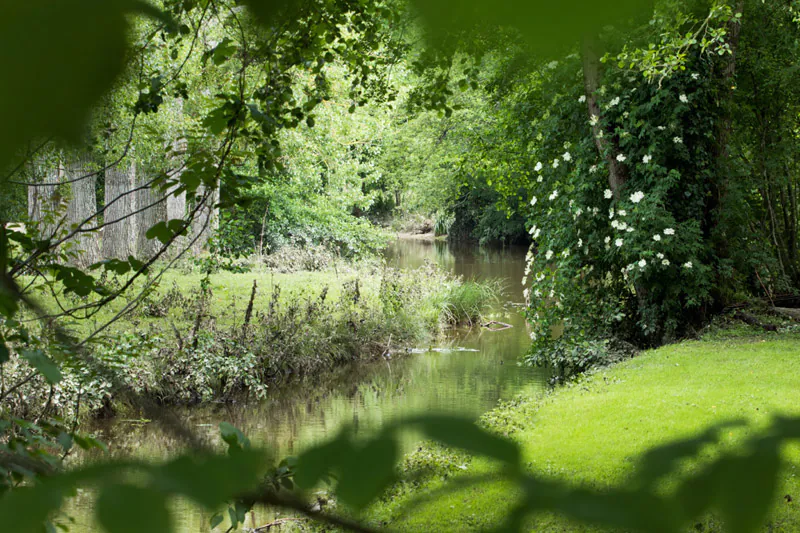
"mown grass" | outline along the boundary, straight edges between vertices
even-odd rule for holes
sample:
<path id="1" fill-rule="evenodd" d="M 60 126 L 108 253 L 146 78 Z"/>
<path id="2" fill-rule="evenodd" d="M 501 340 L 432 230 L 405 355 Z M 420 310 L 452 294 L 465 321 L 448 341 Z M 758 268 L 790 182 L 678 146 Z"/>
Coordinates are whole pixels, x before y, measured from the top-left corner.
<path id="1" fill-rule="evenodd" d="M 694 434 L 715 423 L 735 419 L 748 420 L 751 430 L 763 427 L 776 415 L 800 415 L 797 393 L 800 370 L 800 336 L 795 333 L 754 334 L 751 330 L 747 337 L 716 334 L 705 340 L 685 342 L 651 351 L 609 369 L 602 370 L 574 384 L 557 389 L 545 399 L 524 398 L 501 407 L 485 416 L 484 423 L 496 432 L 508 434 L 521 446 L 529 470 L 540 476 L 600 490 L 623 483 L 633 473 L 637 458 L 651 447 Z M 411 497 L 423 499 L 444 484 L 439 477 L 420 490 L 403 492 L 375 507 L 373 517 L 400 531 L 468 531 L 498 526 L 517 496 L 499 477 L 495 481 L 448 494 L 439 494 L 410 511 L 403 508 Z M 800 531 L 800 514 L 784 495 L 800 496 L 797 466 L 800 447 L 786 446 L 785 456 L 791 464 L 780 473 L 780 483 L 767 531 Z M 551 515 L 539 515 L 530 521 L 529 530 L 544 532 L 601 531 Z M 723 435 L 721 447 L 735 447 L 744 439 L 749 430 L 732 430 Z M 691 527 L 698 531 L 725 531 L 724 525 L 712 515 Z M 477 458 L 471 461 L 467 474 L 491 474 L 493 465 Z"/>

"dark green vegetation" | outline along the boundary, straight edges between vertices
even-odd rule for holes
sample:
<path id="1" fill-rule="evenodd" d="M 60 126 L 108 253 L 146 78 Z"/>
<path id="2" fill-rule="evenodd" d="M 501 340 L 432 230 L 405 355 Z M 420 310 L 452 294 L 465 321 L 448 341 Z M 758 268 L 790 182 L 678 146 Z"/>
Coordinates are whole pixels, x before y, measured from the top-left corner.
<path id="1" fill-rule="evenodd" d="M 236 528 L 255 504 L 290 511 L 329 525 L 364 531 L 359 515 L 398 479 L 399 443 L 408 430 L 503 466 L 483 479 L 458 477 L 455 486 L 481 481 L 509 486 L 519 498 L 490 517 L 492 526 L 513 531 L 530 528 L 532 514 L 556 514 L 569 522 L 623 530 L 677 531 L 707 519 L 737 533 L 754 531 L 766 521 L 785 472 L 784 445 L 800 436 L 797 413 L 744 425 L 703 428 L 707 416 L 661 431 L 610 408 L 607 430 L 633 427 L 634 477 L 583 478 L 567 467 L 562 476 L 528 466 L 526 442 L 511 441 L 457 416 L 425 413 L 386 422 L 375 435 L 358 434 L 358 422 L 290 459 L 271 458 L 228 422 L 219 427 L 228 454 L 209 446 L 163 404 L 264 394 L 267 382 L 385 353 L 451 323 L 476 323 L 497 287 L 443 278 L 429 269 L 415 275 L 383 269 L 338 280 L 342 260 L 361 268 L 388 241 L 384 227 L 411 225 L 448 238 L 531 244 L 522 285 L 533 347 L 524 362 L 576 373 L 634 351 L 693 335 L 727 306 L 753 303 L 798 318 L 775 302 L 792 302 L 799 286 L 797 138 L 800 14 L 794 0 L 702 0 L 533 2 L 316 0 L 65 0 L 52 7 L 40 1 L 4 4 L 0 25 L 0 147 L 0 524 L 15 533 L 69 525 L 59 509 L 78 488 L 93 487 L 97 521 L 108 531 L 171 531 L 170 500 L 185 497 Z M 72 447 L 104 448 L 80 431 L 80 408 L 102 411 L 111 396 L 172 432 L 185 447 L 166 463 L 108 458 L 64 469 Z M 736 369 L 761 370 L 765 355 L 757 350 L 728 346 L 701 358 L 673 353 L 699 379 L 716 376 L 720 396 L 748 390 Z M 276 270 L 322 270 L 338 282 L 291 292 L 234 281 L 265 264 Z M 679 395 L 682 381 L 641 359 L 616 371 L 642 382 L 619 401 L 630 403 L 661 387 L 659 398 Z M 774 392 L 790 398 L 791 358 L 773 354 L 752 397 Z M 330 485 L 335 511 L 318 512 L 309 498 L 321 485 Z M 574 431 L 573 439 L 559 438 L 558 450 L 585 447 L 586 436 Z M 614 385 L 592 381 L 588 391 L 612 400 Z M 225 287 L 213 286 L 218 272 L 227 271 Z M 737 447 L 725 448 L 726 435 L 738 435 Z M 783 339 L 769 347 L 793 354 Z M 718 353 L 740 362 L 732 371 Z M 218 299 L 224 288 L 232 290 L 229 304 Z"/>

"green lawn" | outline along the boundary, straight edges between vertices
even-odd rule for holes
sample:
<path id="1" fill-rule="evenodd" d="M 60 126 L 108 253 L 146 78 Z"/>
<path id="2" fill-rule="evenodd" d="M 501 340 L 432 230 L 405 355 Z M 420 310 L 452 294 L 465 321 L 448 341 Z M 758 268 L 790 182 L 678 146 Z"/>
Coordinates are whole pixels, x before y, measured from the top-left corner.
<path id="1" fill-rule="evenodd" d="M 636 458 L 652 446 L 694 434 L 714 423 L 742 417 L 756 428 L 767 424 L 774 414 L 800 415 L 800 335 L 784 333 L 745 338 L 721 337 L 711 340 L 686 342 L 649 351 L 629 361 L 601 371 L 576 384 L 560 388 L 544 400 L 527 399 L 489 414 L 486 418 L 490 427 L 508 433 L 521 445 L 531 473 L 598 489 L 621 483 L 632 473 Z M 404 531 L 456 531 L 475 530 L 498 524 L 505 509 L 514 502 L 515 493 L 497 482 L 430 499 L 434 501 L 402 515 L 403 497 L 377 506 L 375 516 Z M 782 496 L 800 497 L 800 485 L 794 465 L 783 470 L 769 531 L 800 531 L 800 514 Z M 592 531 L 596 530 L 552 516 L 539 516 L 530 523 L 531 531 Z M 726 431 L 721 446 L 733 446 L 745 436 L 748 429 Z M 491 472 L 489 463 L 476 458 L 469 468 L 470 475 Z M 718 520 L 708 516 L 698 531 L 723 530 Z M 800 456 L 797 445 L 786 448 L 786 457 L 796 465 Z M 432 482 L 428 489 L 441 487 L 441 481 Z"/>

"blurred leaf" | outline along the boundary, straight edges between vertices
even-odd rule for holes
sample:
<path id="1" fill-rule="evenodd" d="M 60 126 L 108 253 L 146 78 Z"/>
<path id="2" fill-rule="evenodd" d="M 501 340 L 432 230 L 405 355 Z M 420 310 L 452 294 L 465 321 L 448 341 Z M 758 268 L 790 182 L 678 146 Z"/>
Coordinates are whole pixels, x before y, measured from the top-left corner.
<path id="1" fill-rule="evenodd" d="M 156 486 L 162 491 L 181 494 L 193 500 L 208 509 L 215 509 L 238 494 L 243 494 L 254 489 L 258 483 L 260 474 L 263 468 L 265 456 L 263 452 L 245 451 L 231 456 L 184 456 L 174 460 L 154 472 Z"/>
<path id="2" fill-rule="evenodd" d="M 2 333 L 0 333 L 0 364 L 4 363 L 8 361 L 10 357 L 10 353 Z"/>
<path id="3" fill-rule="evenodd" d="M 666 444 L 650 449 L 641 457 L 637 471 L 636 479 L 639 484 L 652 486 L 660 479 L 673 471 L 681 460 L 697 455 L 702 447 L 717 442 L 719 437 L 719 433 L 724 429 L 744 424 L 742 421 L 732 421 L 714 425 L 698 436 Z"/>
<path id="4" fill-rule="evenodd" d="M 31 532 L 40 533 L 44 519 L 51 514 L 61 506 L 63 497 L 63 492 L 60 486 L 48 482 L 34 487 L 23 487 L 7 492 L 0 497 L 0 517 L 2 517 L 2 527 L 4 531 L 19 533 L 26 533 Z"/>
<path id="5" fill-rule="evenodd" d="M 166 495 L 152 489 L 123 484 L 113 484 L 102 489 L 97 501 L 96 508 L 97 519 L 109 533 L 140 533 L 144 532 L 155 533 L 168 532 L 172 530 L 172 519 L 167 507 Z"/>
<path id="6" fill-rule="evenodd" d="M 622 24 L 631 19 L 640 19 L 650 14 L 653 3 L 649 0 L 620 0 L 599 2 L 595 0 L 569 0 L 558 2 L 546 0 L 501 0 L 494 2 L 485 2 L 481 0 L 465 0 L 456 5 L 450 0 L 411 0 L 428 30 L 429 41 L 435 46 L 443 44 L 454 34 L 473 32 L 477 29 L 493 33 L 499 28 L 515 28 L 525 38 L 534 54 L 548 56 L 577 44 L 584 36 L 596 33 L 604 26 Z"/>
<path id="7" fill-rule="evenodd" d="M 345 504 L 357 510 L 362 510 L 396 480 L 395 467 L 399 456 L 399 450 L 395 435 L 389 432 L 383 432 L 380 436 L 370 441 L 364 446 L 340 458 L 340 478 L 336 488 L 336 496 Z"/>
<path id="8" fill-rule="evenodd" d="M 520 454 L 518 445 L 509 440 L 490 433 L 480 428 L 472 421 L 466 418 L 449 415 L 426 415 L 411 420 L 410 422 L 421 427 L 422 431 L 430 438 L 449 446 L 462 449 L 469 452 L 496 459 L 514 467 L 519 466 Z"/>
<path id="9" fill-rule="evenodd" d="M 234 450 L 246 450 L 250 448 L 250 441 L 239 429 L 227 422 L 220 422 L 219 427 L 223 441 L 227 443 L 229 447 L 229 451 Z"/>
<path id="10" fill-rule="evenodd" d="M 779 441 L 771 436 L 757 442 L 749 454 L 720 461 L 718 468 L 720 478 L 718 486 L 720 490 L 719 504 L 728 529 L 732 533 L 749 533 L 755 531 L 764 524 L 775 494 L 781 462 L 779 450 Z"/>
<path id="11" fill-rule="evenodd" d="M 8 167 L 18 149 L 33 138 L 53 136 L 77 142 L 82 136 L 88 115 L 93 105 L 109 90 L 124 67 L 128 45 L 129 13 L 137 11 L 153 15 L 158 12 L 150 5 L 130 0 L 63 0 L 55 3 L 45 0 L 3 0 L 0 9 L 0 70 L 7 81 L 0 86 L 0 122 L 15 126 L 2 128 L 0 135 L 0 169 Z"/>
<path id="12" fill-rule="evenodd" d="M 298 457 L 294 478 L 295 483 L 302 489 L 310 489 L 334 470 L 341 460 L 355 451 L 347 434 L 343 431 L 337 438 L 320 445 L 315 446 L 307 450 Z"/>
<path id="13" fill-rule="evenodd" d="M 60 369 L 43 351 L 36 349 L 21 349 L 18 354 L 27 361 L 32 366 L 51 384 L 55 384 L 61 381 L 62 377 Z"/>

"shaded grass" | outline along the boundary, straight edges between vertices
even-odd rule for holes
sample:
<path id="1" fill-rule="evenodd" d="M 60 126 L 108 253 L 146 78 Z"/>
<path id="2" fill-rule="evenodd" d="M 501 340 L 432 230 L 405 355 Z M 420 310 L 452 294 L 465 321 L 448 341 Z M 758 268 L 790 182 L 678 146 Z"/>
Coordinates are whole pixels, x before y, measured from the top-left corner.
<path id="1" fill-rule="evenodd" d="M 502 406 L 484 417 L 484 424 L 498 432 L 509 434 L 521 445 L 529 470 L 537 475 L 599 490 L 621 484 L 633 474 L 636 458 L 654 446 L 697 433 L 711 424 L 739 418 L 749 421 L 751 429 L 763 427 L 776 415 L 800 415 L 800 405 L 797 401 L 797 377 L 800 373 L 800 336 L 790 333 L 755 336 L 751 331 L 750 336 L 733 338 L 715 333 L 713 340 L 695 341 L 660 348 L 561 388 L 543 400 L 527 398 Z M 499 479 L 495 482 L 440 495 L 403 517 L 402 508 L 410 493 L 377 505 L 374 516 L 402 531 L 463 531 L 497 526 L 518 495 Z M 771 531 L 800 531 L 800 513 L 781 496 L 800 494 L 796 465 L 800 457 L 799 447 L 792 445 L 784 451 L 791 464 L 782 471 L 769 527 Z M 541 515 L 530 521 L 529 530 L 546 532 L 593 531 L 597 529 L 549 515 Z M 747 429 L 724 433 L 721 447 L 735 447 L 747 435 Z M 472 460 L 468 474 L 477 475 L 493 472 L 492 465 L 481 459 Z M 725 531 L 723 526 L 713 515 L 695 526 L 699 531 Z M 425 491 L 434 491 L 444 484 L 440 479 L 425 485 Z"/>

